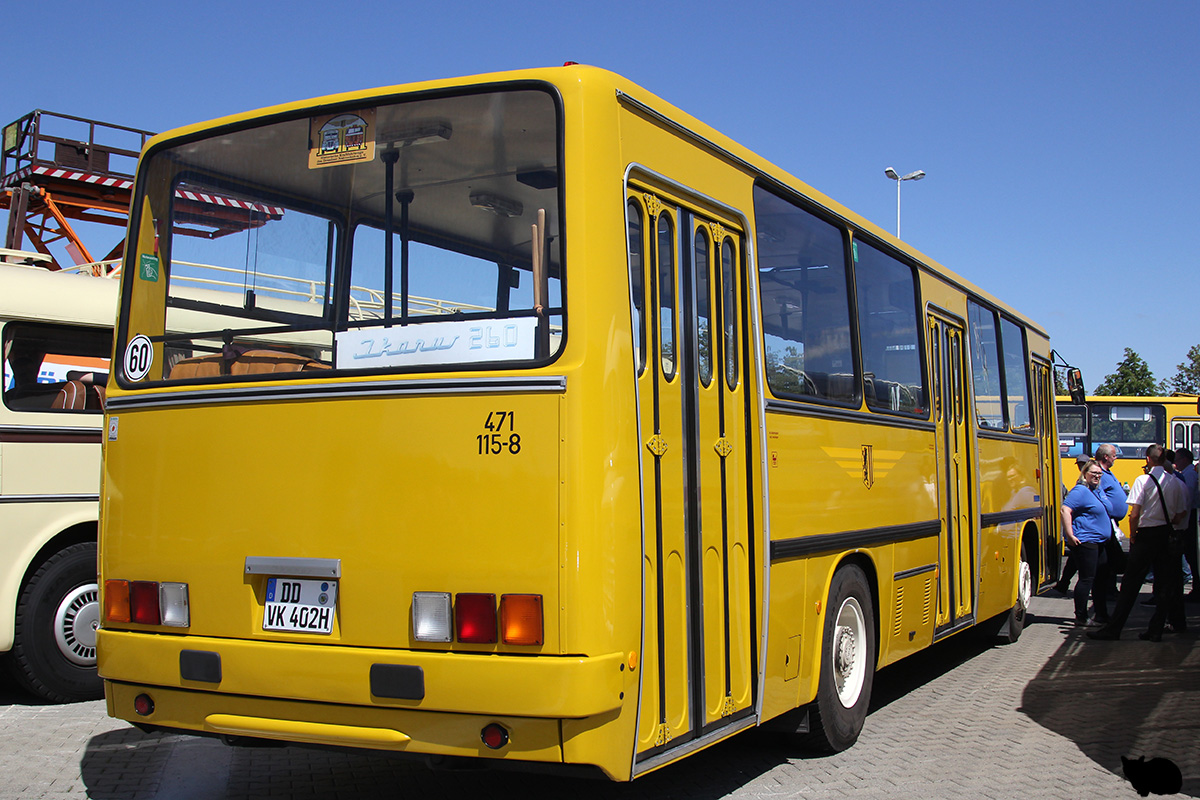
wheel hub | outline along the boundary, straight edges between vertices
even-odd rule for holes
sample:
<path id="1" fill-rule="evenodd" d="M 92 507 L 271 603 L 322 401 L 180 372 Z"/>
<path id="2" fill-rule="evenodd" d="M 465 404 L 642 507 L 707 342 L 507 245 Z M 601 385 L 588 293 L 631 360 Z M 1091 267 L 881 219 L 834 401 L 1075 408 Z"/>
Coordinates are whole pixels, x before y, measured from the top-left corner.
<path id="1" fill-rule="evenodd" d="M 853 630 L 848 626 L 838 626 L 835 653 L 835 668 L 843 679 L 849 676 L 853 670 L 854 666 L 856 650 L 856 642 Z"/>
<path id="2" fill-rule="evenodd" d="M 55 614 L 54 629 L 55 640 L 59 650 L 66 659 L 75 664 L 86 667 L 94 667 L 96 663 L 96 632 L 99 626 L 100 614 L 98 599 L 98 584 L 92 583 L 78 587 L 67 594 L 59 604 Z"/>

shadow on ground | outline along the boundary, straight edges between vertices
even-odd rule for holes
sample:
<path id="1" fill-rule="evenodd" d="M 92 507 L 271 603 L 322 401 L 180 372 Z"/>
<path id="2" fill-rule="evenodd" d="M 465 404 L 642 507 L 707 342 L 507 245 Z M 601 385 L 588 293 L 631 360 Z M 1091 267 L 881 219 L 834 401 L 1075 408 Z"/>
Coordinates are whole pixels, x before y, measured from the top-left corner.
<path id="1" fill-rule="evenodd" d="M 790 760 L 822 757 L 803 749 L 797 736 L 750 730 L 694 756 L 626 784 L 492 769 L 432 769 L 422 759 L 387 753 L 292 747 L 262 748 L 228 748 L 214 739 L 162 733 L 146 734 L 130 726 L 91 738 L 81 761 L 81 773 L 90 797 L 100 800 L 148 800 L 152 798 L 337 797 L 341 798 L 450 795 L 570 797 L 574 800 L 597 798 L 656 798 L 682 796 L 714 800 L 734 792 Z M 988 645 L 977 639 L 958 637 L 881 671 L 876 677 L 872 713 L 984 652 Z"/>
<path id="2" fill-rule="evenodd" d="M 1200 798 L 1200 651 L 1196 647 L 1196 632 L 1200 627 L 1200 605 L 1188 604 L 1189 633 L 1180 635 L 1167 633 L 1159 644 L 1137 639 L 1153 609 L 1138 603 L 1119 641 L 1088 640 L 1083 629 L 1073 627 L 1070 600 L 1049 604 L 1064 609 L 1061 617 L 1040 619 L 1038 624 L 1059 624 L 1065 632 L 1065 642 L 1024 689 L 1021 711 L 1042 726 L 1075 742 L 1083 754 L 1105 769 L 1125 778 L 1121 758 L 1168 758 L 1182 771 L 1182 794 Z"/>

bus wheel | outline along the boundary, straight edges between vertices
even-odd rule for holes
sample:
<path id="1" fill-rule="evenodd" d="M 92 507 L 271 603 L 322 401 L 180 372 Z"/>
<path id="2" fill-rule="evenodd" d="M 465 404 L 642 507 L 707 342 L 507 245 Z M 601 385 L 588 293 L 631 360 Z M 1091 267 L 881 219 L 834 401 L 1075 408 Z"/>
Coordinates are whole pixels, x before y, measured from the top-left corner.
<path id="1" fill-rule="evenodd" d="M 10 655 L 13 674 L 22 686 L 42 698 L 54 702 L 96 699 L 102 696 L 102 683 L 96 671 L 96 631 L 99 621 L 96 544 L 89 542 L 72 545 L 55 554 L 40 566 L 23 588 L 17 606 L 14 648 Z"/>
<path id="2" fill-rule="evenodd" d="M 1004 645 L 1016 642 L 1020 636 L 1025 624 L 1031 598 L 1033 594 L 1033 581 L 1032 572 L 1027 557 L 1026 548 L 1022 544 L 1017 579 L 1017 599 L 1011 610 L 1002 616 L 1002 621 L 996 633 L 997 640 Z"/>
<path id="3" fill-rule="evenodd" d="M 873 681 L 876 649 L 873 605 L 869 584 L 863 571 L 856 565 L 841 567 L 834 575 L 826 608 L 817 698 L 813 706 L 809 743 L 818 749 L 830 752 L 839 752 L 852 746 L 859 736 L 867 714 Z"/>

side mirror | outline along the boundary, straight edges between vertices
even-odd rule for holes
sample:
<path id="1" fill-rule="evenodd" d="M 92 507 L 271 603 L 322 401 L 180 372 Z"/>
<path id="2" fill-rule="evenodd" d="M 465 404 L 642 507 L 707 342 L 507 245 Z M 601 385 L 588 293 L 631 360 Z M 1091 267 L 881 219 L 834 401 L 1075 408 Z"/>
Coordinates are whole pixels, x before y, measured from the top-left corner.
<path id="1" fill-rule="evenodd" d="M 1085 405 L 1085 392 L 1081 372 L 1078 368 L 1071 367 L 1066 370 L 1067 387 L 1073 404 L 1080 405 Z M 1200 408 L 1200 399 L 1198 399 L 1198 408 Z"/>

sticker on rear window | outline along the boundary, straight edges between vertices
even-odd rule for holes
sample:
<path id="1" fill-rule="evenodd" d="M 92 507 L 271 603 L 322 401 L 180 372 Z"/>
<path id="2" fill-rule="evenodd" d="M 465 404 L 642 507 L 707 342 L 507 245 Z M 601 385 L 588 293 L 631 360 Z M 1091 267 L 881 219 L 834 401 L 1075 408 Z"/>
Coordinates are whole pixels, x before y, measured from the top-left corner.
<path id="1" fill-rule="evenodd" d="M 123 362 L 125 376 L 131 381 L 140 381 L 148 375 L 153 362 L 153 345 L 147 336 L 139 334 L 130 341 L 125 352 Z"/>

